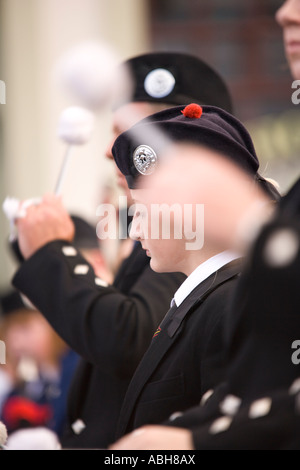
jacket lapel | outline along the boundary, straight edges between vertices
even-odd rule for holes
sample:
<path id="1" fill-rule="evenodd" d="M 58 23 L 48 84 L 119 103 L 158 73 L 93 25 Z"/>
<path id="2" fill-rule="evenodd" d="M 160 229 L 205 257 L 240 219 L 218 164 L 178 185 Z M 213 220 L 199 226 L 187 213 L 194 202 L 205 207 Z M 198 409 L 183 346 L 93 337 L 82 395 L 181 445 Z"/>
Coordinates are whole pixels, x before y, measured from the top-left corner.
<path id="1" fill-rule="evenodd" d="M 153 337 L 151 344 L 143 357 L 131 381 L 126 394 L 120 414 L 117 438 L 121 437 L 125 433 L 134 407 L 138 397 L 142 389 L 171 345 L 173 344 L 174 340 L 168 336 L 165 329 L 161 329 L 157 335 Z M 168 315 L 168 313 L 161 324 L 162 326 Z"/>
<path id="2" fill-rule="evenodd" d="M 238 275 L 241 271 L 241 259 L 232 262 L 226 265 L 212 275 L 205 281 L 196 287 L 182 305 L 183 308 L 178 308 L 173 318 L 171 323 L 168 327 L 168 336 L 173 337 L 183 321 L 188 312 L 193 308 L 197 307 L 215 290 L 221 285 L 231 279 Z M 185 304 L 188 299 L 187 306 Z"/>

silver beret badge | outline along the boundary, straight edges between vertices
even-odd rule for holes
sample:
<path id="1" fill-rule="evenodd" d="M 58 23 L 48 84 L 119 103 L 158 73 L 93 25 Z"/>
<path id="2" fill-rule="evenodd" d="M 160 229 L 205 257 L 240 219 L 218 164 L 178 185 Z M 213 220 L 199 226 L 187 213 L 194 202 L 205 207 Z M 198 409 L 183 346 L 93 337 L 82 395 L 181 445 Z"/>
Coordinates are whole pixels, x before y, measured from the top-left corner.
<path id="1" fill-rule="evenodd" d="M 141 145 L 135 149 L 133 156 L 133 161 L 136 169 L 143 175 L 149 175 L 153 173 L 157 164 L 157 156 L 154 150 L 150 147 L 146 145 Z"/>
<path id="2" fill-rule="evenodd" d="M 144 88 L 148 95 L 152 96 L 151 97 L 159 99 L 168 96 L 172 92 L 175 86 L 176 82 L 174 77 L 171 72 L 165 69 L 160 68 L 153 70 L 146 76 L 144 84 Z"/>

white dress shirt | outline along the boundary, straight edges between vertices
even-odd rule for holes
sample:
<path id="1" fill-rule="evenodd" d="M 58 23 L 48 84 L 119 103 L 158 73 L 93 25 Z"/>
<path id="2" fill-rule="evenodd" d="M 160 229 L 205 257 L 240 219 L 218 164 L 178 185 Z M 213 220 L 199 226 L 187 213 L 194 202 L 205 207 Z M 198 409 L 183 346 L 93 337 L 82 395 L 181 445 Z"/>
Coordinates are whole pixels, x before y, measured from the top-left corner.
<path id="1" fill-rule="evenodd" d="M 199 265 L 187 278 L 182 284 L 176 292 L 171 302 L 171 306 L 174 306 L 174 300 L 178 308 L 181 304 L 196 287 L 211 275 L 227 264 L 236 259 L 240 258 L 240 255 L 234 252 L 227 250 L 216 255 L 210 258 L 204 262 Z"/>

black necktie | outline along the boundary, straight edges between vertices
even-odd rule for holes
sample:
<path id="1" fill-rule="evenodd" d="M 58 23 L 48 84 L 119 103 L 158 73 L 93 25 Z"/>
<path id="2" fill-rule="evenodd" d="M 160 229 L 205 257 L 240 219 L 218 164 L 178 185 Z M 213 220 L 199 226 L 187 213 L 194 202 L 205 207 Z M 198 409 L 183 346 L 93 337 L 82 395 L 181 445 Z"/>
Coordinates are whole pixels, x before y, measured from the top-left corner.
<path id="1" fill-rule="evenodd" d="M 159 334 L 164 328 L 166 324 L 172 317 L 175 313 L 178 307 L 177 307 L 175 302 L 173 298 L 172 301 L 172 305 L 166 314 L 159 326 L 155 333 L 154 332 L 153 338 L 157 337 Z"/>

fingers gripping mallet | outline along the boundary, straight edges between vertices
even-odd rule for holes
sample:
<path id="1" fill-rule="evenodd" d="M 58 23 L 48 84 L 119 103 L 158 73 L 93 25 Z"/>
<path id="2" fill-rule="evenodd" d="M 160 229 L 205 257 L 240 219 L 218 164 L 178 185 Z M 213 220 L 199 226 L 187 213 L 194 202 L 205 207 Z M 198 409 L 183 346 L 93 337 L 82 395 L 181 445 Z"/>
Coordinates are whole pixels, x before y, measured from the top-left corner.
<path id="1" fill-rule="evenodd" d="M 87 143 L 91 137 L 94 127 L 94 116 L 92 112 L 84 108 L 78 107 L 69 107 L 64 110 L 60 117 L 58 127 L 58 137 L 67 144 L 67 146 L 54 191 L 57 196 L 61 195 L 63 184 L 66 177 L 68 165 L 70 161 L 71 151 L 74 146 L 83 145 Z M 33 198 L 22 202 L 16 198 L 7 197 L 3 204 L 3 210 L 10 223 L 10 234 L 9 241 L 14 242 L 17 238 L 15 226 L 15 221 L 16 219 L 25 217 L 27 208 L 31 206 L 40 204 L 41 200 L 40 198 Z"/>

